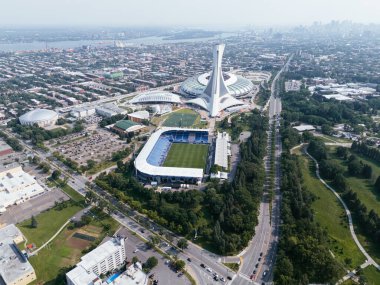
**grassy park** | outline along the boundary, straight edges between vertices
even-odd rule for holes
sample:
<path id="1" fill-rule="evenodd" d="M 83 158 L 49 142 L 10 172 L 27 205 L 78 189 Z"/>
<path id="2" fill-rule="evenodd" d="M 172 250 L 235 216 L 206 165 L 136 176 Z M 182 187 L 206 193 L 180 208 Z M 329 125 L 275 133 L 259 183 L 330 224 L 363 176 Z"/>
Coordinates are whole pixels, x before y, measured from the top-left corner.
<path id="1" fill-rule="evenodd" d="M 194 168 L 205 168 L 207 158 L 208 148 L 208 144 L 198 144 L 178 143 L 174 143 L 171 147 L 164 163 L 163 166 L 168 167 L 173 167 Z"/>
<path id="2" fill-rule="evenodd" d="M 334 194 L 321 183 L 315 176 L 315 169 L 310 159 L 309 159 L 304 155 L 300 156 L 300 160 L 303 177 L 303 181 L 306 188 L 314 194 L 317 198 L 313 203 L 313 208 L 316 220 L 322 227 L 326 228 L 331 240 L 331 251 L 337 260 L 346 268 L 352 269 L 364 262 L 365 258 L 359 250 L 351 236 L 348 227 L 348 222 L 343 208 Z"/>
<path id="3" fill-rule="evenodd" d="M 37 279 L 33 284 L 65 284 L 64 274 L 81 259 L 80 258 L 86 251 L 99 244 L 107 234 L 113 234 L 118 227 L 118 223 L 107 215 L 100 211 L 93 210 L 90 212 L 91 220 L 87 225 L 76 227 L 72 222 L 60 232 L 56 238 L 34 256 L 29 259 L 36 272 Z M 38 226 L 33 229 L 31 219 L 25 221 L 17 225 L 27 239 L 27 244 L 34 244 L 38 248 L 51 238 L 62 226 L 68 220 L 77 214 L 83 208 L 73 201 L 69 200 L 41 213 L 35 217 Z M 75 195 L 71 188 L 64 189 L 71 195 L 75 200 L 83 200 L 83 197 Z"/>

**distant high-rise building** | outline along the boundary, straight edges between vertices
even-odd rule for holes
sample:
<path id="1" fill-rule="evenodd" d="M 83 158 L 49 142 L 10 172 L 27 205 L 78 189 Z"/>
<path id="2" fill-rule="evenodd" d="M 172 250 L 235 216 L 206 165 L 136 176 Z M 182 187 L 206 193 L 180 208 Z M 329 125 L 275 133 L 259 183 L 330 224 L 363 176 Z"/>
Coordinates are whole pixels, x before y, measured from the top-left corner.
<path id="1" fill-rule="evenodd" d="M 199 106 L 208 111 L 211 117 L 216 117 L 221 111 L 225 109 L 233 106 L 244 105 L 242 101 L 238 100 L 231 95 L 228 89 L 227 85 L 225 81 L 225 76 L 228 80 L 232 79 L 235 83 L 237 79 L 235 75 L 223 74 L 222 69 L 222 58 L 225 46 L 224 44 L 218 44 L 214 46 L 213 57 L 213 63 L 212 70 L 210 75 L 201 75 L 198 80 L 203 81 L 208 80 L 207 84 L 205 88 L 200 96 L 194 99 L 187 101 L 187 103 L 194 104 Z M 234 78 L 230 77 L 234 75 Z M 251 86 L 253 84 L 250 82 Z M 249 91 L 249 88 L 246 89 Z"/>

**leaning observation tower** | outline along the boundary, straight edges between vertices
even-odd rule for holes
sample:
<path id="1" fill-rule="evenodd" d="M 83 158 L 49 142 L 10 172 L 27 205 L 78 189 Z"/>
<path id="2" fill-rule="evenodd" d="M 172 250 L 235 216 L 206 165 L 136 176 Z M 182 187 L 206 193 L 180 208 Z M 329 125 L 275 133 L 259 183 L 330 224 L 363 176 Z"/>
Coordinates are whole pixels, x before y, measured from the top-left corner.
<path id="1" fill-rule="evenodd" d="M 224 44 L 218 44 L 214 46 L 213 55 L 213 61 L 212 70 L 210 74 L 208 82 L 205 88 L 200 96 L 190 100 L 186 103 L 197 105 L 208 111 L 211 117 L 215 117 L 219 115 L 220 111 L 233 106 L 244 105 L 243 102 L 233 97 L 230 93 L 225 82 L 224 76 L 222 70 L 222 58 L 225 46 Z"/>

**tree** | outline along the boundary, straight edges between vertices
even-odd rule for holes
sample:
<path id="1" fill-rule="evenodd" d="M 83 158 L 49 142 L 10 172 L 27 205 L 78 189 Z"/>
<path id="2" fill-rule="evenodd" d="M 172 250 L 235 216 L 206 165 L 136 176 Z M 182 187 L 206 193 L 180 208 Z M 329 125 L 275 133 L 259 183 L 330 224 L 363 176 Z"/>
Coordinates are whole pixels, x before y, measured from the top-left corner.
<path id="1" fill-rule="evenodd" d="M 139 261 L 139 260 L 137 256 L 133 256 L 132 260 L 131 260 L 133 264 L 134 264 Z"/>
<path id="2" fill-rule="evenodd" d="M 350 162 L 349 161 L 348 167 L 348 171 L 350 175 L 356 176 L 362 173 L 363 166 L 361 162 L 357 159 L 355 159 Z"/>
<path id="3" fill-rule="evenodd" d="M 61 173 L 59 170 L 55 170 L 53 171 L 51 176 L 52 180 L 56 180 L 60 177 Z"/>
<path id="4" fill-rule="evenodd" d="M 38 223 L 34 216 L 35 215 L 32 215 L 31 220 L 31 228 L 37 228 L 38 227 Z"/>
<path id="5" fill-rule="evenodd" d="M 337 156 L 344 159 L 345 161 L 347 158 L 349 153 L 347 148 L 340 146 L 339 146 L 336 151 Z"/>
<path id="6" fill-rule="evenodd" d="M 147 261 L 143 264 L 143 268 L 145 272 L 147 272 L 154 268 L 158 263 L 158 261 L 156 257 L 154 256 L 152 256 L 148 258 Z"/>
<path id="7" fill-rule="evenodd" d="M 182 238 L 178 240 L 177 245 L 178 247 L 182 249 L 182 250 L 187 248 L 188 247 L 188 243 L 186 239 L 184 238 Z"/>
<path id="8" fill-rule="evenodd" d="M 365 163 L 362 169 L 362 174 L 365 178 L 370 179 L 372 176 L 372 167 L 370 165 L 366 164 Z"/>
<path id="9" fill-rule="evenodd" d="M 185 263 L 183 260 L 176 260 L 173 265 L 174 269 L 178 271 L 180 271 L 184 269 L 186 264 Z"/>
<path id="10" fill-rule="evenodd" d="M 376 191 L 380 193 L 380 177 L 379 175 L 374 185 Z"/>

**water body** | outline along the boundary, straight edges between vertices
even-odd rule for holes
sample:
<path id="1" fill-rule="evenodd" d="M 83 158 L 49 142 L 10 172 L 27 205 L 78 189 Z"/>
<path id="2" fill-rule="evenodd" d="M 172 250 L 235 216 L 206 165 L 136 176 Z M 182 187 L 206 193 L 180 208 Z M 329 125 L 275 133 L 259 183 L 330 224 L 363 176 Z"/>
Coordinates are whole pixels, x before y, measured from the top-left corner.
<path id="1" fill-rule="evenodd" d="M 46 42 L 48 43 L 42 42 L 18 43 L 0 43 L 0 52 L 34 51 L 45 50 L 46 48 L 63 49 L 69 49 L 76 48 L 84 46 L 99 47 L 105 47 L 114 45 L 114 40 L 78 40 L 76 41 L 68 41 Z M 211 40 L 224 39 L 236 35 L 235 33 L 223 33 L 212 37 L 202 38 L 181 39 L 173 40 L 164 40 L 164 37 L 147 37 L 127 40 L 121 41 L 128 46 L 133 46 L 143 44 L 161 44 L 170 43 L 193 42 L 198 42 Z"/>

